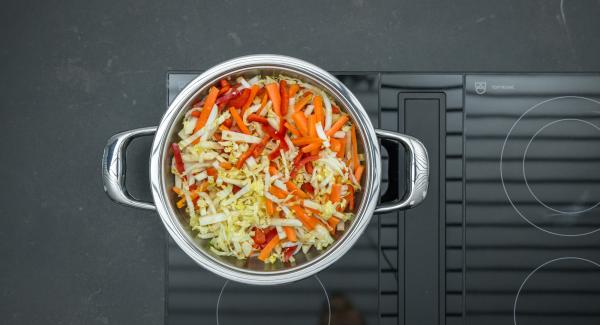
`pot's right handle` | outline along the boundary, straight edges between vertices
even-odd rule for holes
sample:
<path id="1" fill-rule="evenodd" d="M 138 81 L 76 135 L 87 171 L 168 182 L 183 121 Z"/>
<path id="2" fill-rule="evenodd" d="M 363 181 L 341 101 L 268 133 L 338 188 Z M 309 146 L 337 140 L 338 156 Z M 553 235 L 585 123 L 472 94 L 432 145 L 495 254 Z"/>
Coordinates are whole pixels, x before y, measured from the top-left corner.
<path id="1" fill-rule="evenodd" d="M 427 151 L 425 147 L 420 141 L 413 137 L 395 132 L 379 129 L 375 129 L 375 132 L 379 138 L 391 140 L 399 143 L 407 150 L 408 158 L 408 184 L 407 193 L 403 199 L 384 203 L 375 208 L 374 213 L 383 213 L 401 209 L 406 209 L 411 208 L 419 204 L 425 199 L 427 192 L 429 180 L 429 161 Z"/>
<path id="2" fill-rule="evenodd" d="M 104 150 L 102 164 L 102 173 L 105 193 L 114 201 L 124 205 L 143 209 L 152 210 L 156 209 L 153 203 L 140 201 L 132 197 L 127 191 L 125 182 L 126 172 L 126 151 L 130 142 L 137 137 L 154 135 L 158 127 L 147 127 L 123 132 L 116 134 L 110 138 Z"/>

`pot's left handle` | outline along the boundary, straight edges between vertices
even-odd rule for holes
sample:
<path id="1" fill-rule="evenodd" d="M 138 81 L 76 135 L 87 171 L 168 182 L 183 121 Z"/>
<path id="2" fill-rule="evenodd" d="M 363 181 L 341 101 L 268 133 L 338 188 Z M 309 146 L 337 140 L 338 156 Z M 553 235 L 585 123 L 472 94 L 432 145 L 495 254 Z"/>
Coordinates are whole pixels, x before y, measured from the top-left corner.
<path id="1" fill-rule="evenodd" d="M 125 182 L 126 172 L 126 150 L 131 141 L 137 137 L 154 135 L 158 127 L 146 127 L 123 132 L 116 134 L 110 138 L 104 150 L 102 164 L 102 174 L 105 192 L 114 201 L 124 205 L 143 209 L 152 210 L 156 209 L 154 203 L 136 200 L 128 193 Z"/>

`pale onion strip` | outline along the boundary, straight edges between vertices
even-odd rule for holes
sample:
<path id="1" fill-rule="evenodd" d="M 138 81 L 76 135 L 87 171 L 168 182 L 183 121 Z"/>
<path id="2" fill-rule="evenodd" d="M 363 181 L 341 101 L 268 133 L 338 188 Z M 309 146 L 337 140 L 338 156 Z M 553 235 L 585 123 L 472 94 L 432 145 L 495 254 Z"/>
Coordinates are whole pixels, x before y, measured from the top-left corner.
<path id="1" fill-rule="evenodd" d="M 283 150 L 280 150 L 280 154 L 282 159 L 282 163 L 284 167 L 284 177 L 281 179 L 284 181 L 288 181 L 289 179 L 290 172 L 288 166 L 287 161 L 285 157 L 284 152 Z"/>
<path id="2" fill-rule="evenodd" d="M 228 186 L 227 186 L 222 190 L 216 193 L 217 197 L 221 199 L 222 199 L 228 196 L 232 191 L 233 187 L 230 185 Z"/>
<path id="3" fill-rule="evenodd" d="M 199 182 L 202 181 L 207 178 L 208 175 L 207 175 L 206 171 L 203 171 L 195 175 L 194 176 L 195 180 Z"/>
<path id="4" fill-rule="evenodd" d="M 282 181 L 278 180 L 274 180 L 273 185 L 274 185 L 280 189 L 284 190 L 282 191 L 287 191 L 287 187 L 286 186 Z"/>
<path id="5" fill-rule="evenodd" d="M 197 119 L 196 117 L 192 117 L 185 123 L 184 124 L 184 133 L 187 135 L 191 135 L 193 132 Z"/>
<path id="6" fill-rule="evenodd" d="M 271 177 L 268 166 L 267 164 L 264 171 L 265 174 L 264 181 L 265 179 L 264 188 L 265 193 L 269 191 L 270 187 L 271 179 Z"/>
<path id="7" fill-rule="evenodd" d="M 291 219 L 275 218 L 271 218 L 269 219 L 270 225 L 277 226 L 302 227 L 303 226 L 302 222 L 298 219 Z"/>
<path id="8" fill-rule="evenodd" d="M 350 167 L 354 167 L 352 165 L 352 161 L 351 157 L 352 149 L 351 132 L 346 132 L 346 146 L 345 151 L 346 159 L 350 159 L 351 163 L 350 162 Z"/>
<path id="9" fill-rule="evenodd" d="M 223 182 L 230 184 L 235 185 L 239 187 L 243 187 L 243 186 L 247 185 L 247 181 L 245 180 L 241 180 L 229 178 L 223 178 Z"/>
<path id="10" fill-rule="evenodd" d="M 307 105 L 305 110 L 304 111 L 305 116 L 308 116 L 312 114 L 310 113 L 312 113 L 314 109 L 314 105 Z"/>
<path id="11" fill-rule="evenodd" d="M 265 106 L 265 107 L 259 114 L 259 116 L 263 116 L 264 117 L 267 113 L 267 112 L 271 110 L 271 108 L 272 104 L 270 100 L 269 100 Z"/>
<path id="12" fill-rule="evenodd" d="M 325 125 L 324 129 L 328 131 L 331 127 L 332 123 L 332 106 L 330 101 L 327 95 L 326 94 L 322 94 L 323 99 L 325 107 Z"/>
<path id="13" fill-rule="evenodd" d="M 317 210 L 321 210 L 322 208 L 322 206 L 318 203 L 314 201 L 310 200 L 303 200 L 303 204 L 305 207 Z"/>
<path id="14" fill-rule="evenodd" d="M 204 127 L 205 131 L 201 138 L 204 141 L 209 138 L 213 135 L 217 128 L 217 127 L 216 123 L 214 123 L 217 117 L 218 113 L 218 108 L 216 104 L 213 106 L 206 123 Z"/>
<path id="15" fill-rule="evenodd" d="M 260 76 L 258 75 L 256 76 L 255 76 L 248 81 L 249 84 L 252 85 L 259 83 L 260 80 Z"/>
<path id="16" fill-rule="evenodd" d="M 261 139 L 255 136 L 245 134 L 237 132 L 235 132 L 227 130 L 223 130 L 222 133 L 222 137 L 224 140 L 228 140 L 238 142 L 256 143 L 260 143 Z"/>
<path id="17" fill-rule="evenodd" d="M 279 238 L 282 240 L 286 238 L 287 236 L 285 232 L 281 226 L 276 226 L 277 233 Z"/>
<path id="18" fill-rule="evenodd" d="M 198 146 L 202 148 L 209 149 L 219 150 L 223 148 L 219 143 L 212 141 L 203 141 L 198 143 Z"/>
<path id="19" fill-rule="evenodd" d="M 198 139 L 204 134 L 205 128 L 202 128 L 189 137 L 179 142 L 180 151 L 181 150 L 182 150 L 193 142 L 197 139 Z"/>
<path id="20" fill-rule="evenodd" d="M 224 213 L 216 213 L 218 214 L 207 215 L 200 218 L 199 219 L 199 224 L 203 226 L 220 222 L 227 220 L 227 215 Z"/>
<path id="21" fill-rule="evenodd" d="M 342 213 L 336 210 L 333 211 L 333 216 L 338 217 L 336 218 L 344 219 L 345 217 L 346 216 Z"/>
<path id="22" fill-rule="evenodd" d="M 242 76 L 238 77 L 236 81 L 238 81 L 241 85 L 241 87 L 237 89 L 241 89 L 250 88 L 251 86 Z"/>
<path id="23" fill-rule="evenodd" d="M 231 197 L 228 199 L 221 202 L 221 206 L 227 206 L 233 203 L 241 197 L 250 191 L 250 184 L 248 184 L 241 189 Z"/>
<path id="24" fill-rule="evenodd" d="M 245 162 L 248 166 L 251 169 L 255 169 L 257 166 L 256 160 L 252 157 L 248 157 L 246 161 Z"/>
<path id="25" fill-rule="evenodd" d="M 346 137 L 346 132 L 342 131 L 338 131 L 333 134 L 334 139 L 335 138 L 337 138 L 341 139 Z"/>
<path id="26" fill-rule="evenodd" d="M 292 142 L 288 135 L 287 134 L 284 138 L 284 140 L 290 149 L 293 150 L 296 148 L 294 144 Z"/>
<path id="27" fill-rule="evenodd" d="M 344 231 L 345 229 L 345 223 L 343 222 L 339 222 L 337 225 L 336 229 L 339 231 Z"/>
<path id="28" fill-rule="evenodd" d="M 280 126 L 280 124 L 277 118 L 273 117 L 270 117 L 266 120 L 268 120 L 268 124 L 274 129 L 278 131 Z"/>
<path id="29" fill-rule="evenodd" d="M 216 214 L 217 212 L 217 211 L 212 200 L 209 195 L 205 192 L 199 192 L 199 196 L 206 202 L 209 208 L 209 210 L 212 214 Z"/>
<path id="30" fill-rule="evenodd" d="M 196 217 L 196 215 L 193 202 L 189 193 L 189 187 L 186 181 L 184 179 L 183 186 L 183 192 L 186 199 L 186 203 L 188 208 L 189 213 L 192 219 Z"/>
<path id="31" fill-rule="evenodd" d="M 316 126 L 316 132 L 319 138 L 323 140 L 323 146 L 326 148 L 330 147 L 330 144 L 329 139 L 325 133 L 324 131 L 321 123 L 317 123 Z"/>
<path id="32" fill-rule="evenodd" d="M 335 158 L 329 157 L 318 159 L 317 162 L 321 162 L 328 166 L 332 171 L 336 172 L 341 175 L 343 175 L 343 170 L 342 172 L 343 165 Z"/>

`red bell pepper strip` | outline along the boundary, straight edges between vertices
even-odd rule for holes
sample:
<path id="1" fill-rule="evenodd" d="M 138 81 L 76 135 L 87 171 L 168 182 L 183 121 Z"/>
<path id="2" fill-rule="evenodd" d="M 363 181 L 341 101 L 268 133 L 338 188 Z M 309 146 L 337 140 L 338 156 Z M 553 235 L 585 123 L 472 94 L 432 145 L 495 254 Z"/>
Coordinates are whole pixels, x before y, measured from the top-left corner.
<path id="1" fill-rule="evenodd" d="M 250 95 L 250 89 L 243 89 L 239 95 L 234 98 L 233 98 L 228 102 L 228 106 L 232 106 L 238 109 L 242 108 L 243 106 L 246 102 Z"/>
<path id="2" fill-rule="evenodd" d="M 219 91 L 219 95 L 221 95 L 225 93 L 231 89 L 231 87 L 228 81 L 224 79 L 221 79 L 220 82 L 221 89 Z"/>
<path id="3" fill-rule="evenodd" d="M 283 262 L 287 262 L 291 258 L 293 254 L 296 251 L 297 247 L 298 246 L 291 246 L 283 249 Z"/>
<path id="4" fill-rule="evenodd" d="M 255 244 L 260 245 L 264 244 L 266 242 L 266 238 L 265 233 L 262 228 L 255 228 L 254 231 L 255 234 L 254 237 L 252 237 Z"/>
<path id="5" fill-rule="evenodd" d="M 268 135 L 267 134 L 255 148 L 253 154 L 254 157 L 257 157 L 261 155 L 266 145 L 270 139 L 270 136 Z"/>
<path id="6" fill-rule="evenodd" d="M 319 159 L 319 156 L 317 155 L 311 155 L 313 156 L 308 156 L 301 159 L 297 164 L 295 163 L 290 175 L 292 178 L 296 176 L 297 172 L 305 165 L 312 161 Z"/>
<path id="7" fill-rule="evenodd" d="M 176 168 L 179 173 L 182 174 L 184 173 L 185 169 L 184 164 L 182 158 L 180 149 L 177 143 L 173 143 L 172 145 L 172 149 L 174 154 Z"/>
<path id="8" fill-rule="evenodd" d="M 219 106 L 224 105 L 229 101 L 234 98 L 239 96 L 242 93 L 237 91 L 233 91 L 231 92 L 226 94 L 218 98 L 215 103 Z"/>
<path id="9" fill-rule="evenodd" d="M 280 150 L 282 150 L 281 146 L 282 142 L 279 142 L 278 146 L 270 153 L 269 153 L 268 157 L 271 161 L 276 159 L 280 154 Z"/>

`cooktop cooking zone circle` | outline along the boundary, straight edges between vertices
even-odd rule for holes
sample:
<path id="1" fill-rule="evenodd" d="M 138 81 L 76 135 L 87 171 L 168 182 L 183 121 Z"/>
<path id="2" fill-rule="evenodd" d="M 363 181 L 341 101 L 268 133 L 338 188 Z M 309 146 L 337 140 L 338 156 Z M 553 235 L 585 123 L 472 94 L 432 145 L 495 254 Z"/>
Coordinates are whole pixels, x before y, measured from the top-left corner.
<path id="1" fill-rule="evenodd" d="M 319 276 L 315 275 L 309 278 L 293 283 L 274 286 L 254 286 L 230 281 L 226 281 L 221 288 L 216 305 L 216 325 L 243 324 L 252 324 L 256 323 L 265 324 L 277 323 L 282 324 L 331 324 L 331 305 L 329 295 Z"/>
<path id="2" fill-rule="evenodd" d="M 513 304 L 513 325 L 540 324 L 598 324 L 600 317 L 598 310 L 598 302 L 600 298 L 600 293 L 596 289 L 600 283 L 600 264 L 591 260 L 580 257 L 563 257 L 550 260 L 537 267 L 526 276 L 519 288 Z"/>
<path id="3" fill-rule="evenodd" d="M 596 201 L 593 205 L 585 206 L 575 205 L 564 208 L 556 208 L 552 206 L 552 203 L 546 204 L 544 198 L 539 197 L 532 188 L 535 184 L 530 184 L 527 179 L 526 165 L 527 155 L 534 141 L 538 135 L 543 134 L 544 131 L 552 128 L 559 124 L 569 123 L 580 124 L 575 126 L 584 128 L 591 127 L 600 133 L 600 127 L 590 122 L 579 119 L 568 118 L 566 119 L 560 119 L 546 124 L 534 134 L 527 144 L 524 154 L 522 164 L 523 177 L 530 194 L 535 198 L 537 202 L 548 209 L 560 214 L 577 214 L 584 213 L 593 209 L 600 205 L 600 201 Z M 585 198 L 585 193 L 574 193 L 575 195 L 584 196 Z M 567 197 L 573 193 L 562 193 Z M 577 198 L 568 201 L 576 202 Z"/>
<path id="4" fill-rule="evenodd" d="M 514 122 L 507 135 L 502 146 L 500 164 L 500 173 L 503 189 L 510 203 L 519 216 L 535 227 L 547 233 L 562 236 L 580 236 L 594 233 L 600 230 L 599 213 L 600 195 L 598 166 L 600 162 L 600 102 L 591 98 L 576 96 L 561 96 L 542 101 L 529 108 Z"/>

